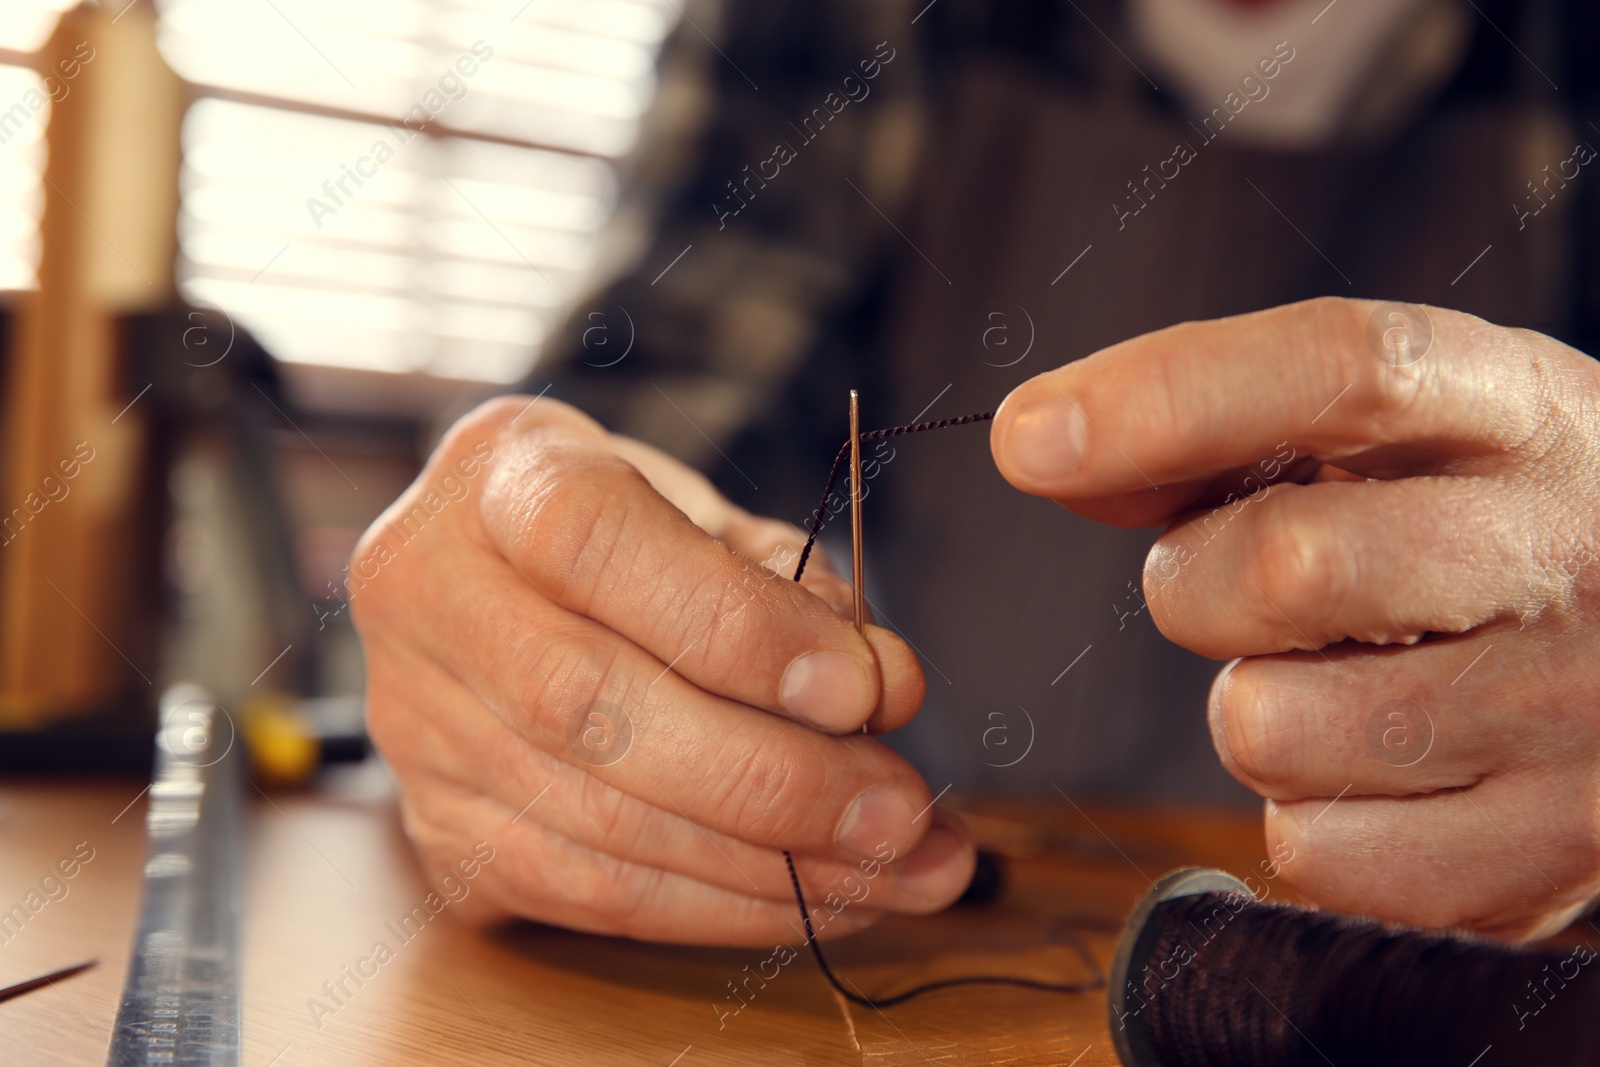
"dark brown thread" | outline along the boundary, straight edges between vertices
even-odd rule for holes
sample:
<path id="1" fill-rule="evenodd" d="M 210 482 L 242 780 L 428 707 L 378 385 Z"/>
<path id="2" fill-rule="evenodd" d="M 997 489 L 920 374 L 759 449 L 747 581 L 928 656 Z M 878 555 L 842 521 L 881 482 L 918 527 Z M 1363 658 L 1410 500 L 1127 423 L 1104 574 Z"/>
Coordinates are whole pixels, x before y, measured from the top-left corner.
<path id="1" fill-rule="evenodd" d="M 931 991 L 965 985 L 1003 985 L 1064 993 L 1081 993 L 1103 988 L 1106 981 L 1091 953 L 1075 933 L 1063 930 L 1063 939 L 1087 965 L 1095 978 L 1092 982 L 1059 984 L 1018 977 L 994 976 L 966 976 L 934 981 L 885 998 L 872 999 L 846 988 L 828 963 L 817 940 L 805 898 L 791 853 L 784 849 L 783 854 L 804 926 L 807 942 L 820 969 L 832 988 L 850 1002 L 863 1007 L 881 1009 L 894 1006 Z M 851 442 L 846 440 L 833 462 L 821 500 L 808 525 L 808 535 L 792 580 L 800 581 L 810 554 L 826 520 L 827 505 L 849 453 Z M 862 442 L 992 420 L 995 412 L 985 412 L 860 433 Z"/>
<path id="2" fill-rule="evenodd" d="M 831 467 L 821 500 L 808 525 L 808 536 L 801 553 L 793 581 L 800 581 L 815 542 L 826 522 L 827 505 L 849 453 L 850 445 L 848 439 L 841 447 Z M 862 441 L 878 440 L 913 433 L 992 420 L 996 412 L 992 411 L 865 432 L 860 435 Z"/>
<path id="3" fill-rule="evenodd" d="M 1137 974 L 1129 970 L 1124 1023 L 1142 1023 L 1157 1061 L 1165 1067 L 1456 1067 L 1580 1067 L 1600 1059 L 1600 961 L 1586 944 L 1523 950 L 1480 939 L 1385 926 L 1375 921 L 1256 900 L 1252 895 L 1211 892 L 1163 903 L 1151 919 L 1157 938 Z"/>

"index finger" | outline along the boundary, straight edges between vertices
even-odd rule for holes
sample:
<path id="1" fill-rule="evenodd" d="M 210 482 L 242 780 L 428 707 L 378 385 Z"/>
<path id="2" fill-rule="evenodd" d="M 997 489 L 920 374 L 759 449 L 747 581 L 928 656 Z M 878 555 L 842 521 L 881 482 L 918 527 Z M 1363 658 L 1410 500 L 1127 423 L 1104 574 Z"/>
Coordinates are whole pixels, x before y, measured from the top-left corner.
<path id="1" fill-rule="evenodd" d="M 1121 343 L 1023 383 L 1006 399 L 995 419 L 990 442 L 999 470 L 1019 489 L 1068 503 L 1137 494 L 1166 516 L 1182 510 L 1210 478 L 1269 460 L 1286 446 L 1369 476 L 1388 477 L 1429 469 L 1448 458 L 1501 455 L 1526 441 L 1537 429 L 1532 406 L 1517 401 L 1514 334 L 1462 313 L 1369 301 L 1324 298 L 1225 319 L 1181 324 Z M 1386 308 L 1403 318 L 1384 328 Z"/>
<path id="2" fill-rule="evenodd" d="M 861 636 L 814 593 L 715 540 L 655 490 L 637 468 L 610 449 L 602 438 L 552 405 L 500 435 L 497 461 L 480 496 L 479 519 L 488 542 L 534 588 L 557 604 L 624 637 L 703 690 L 835 732 L 856 731 L 877 712 L 880 722 L 899 724 L 922 702 L 922 679 L 910 648 L 885 631 L 871 627 Z"/>

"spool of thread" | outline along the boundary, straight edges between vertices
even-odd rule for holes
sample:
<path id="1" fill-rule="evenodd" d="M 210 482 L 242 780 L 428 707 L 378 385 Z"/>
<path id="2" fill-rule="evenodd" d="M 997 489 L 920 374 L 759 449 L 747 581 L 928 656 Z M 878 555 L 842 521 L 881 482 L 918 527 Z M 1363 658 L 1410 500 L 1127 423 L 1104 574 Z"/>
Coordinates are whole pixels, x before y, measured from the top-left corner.
<path id="1" fill-rule="evenodd" d="M 1425 933 L 1283 904 L 1258 902 L 1242 882 L 1224 872 L 1191 867 L 1163 877 L 1135 908 L 1118 947 L 1109 978 L 1109 1024 L 1119 1056 L 1126 1067 L 1509 1067 L 1576 1067 L 1600 1062 L 1600 955 L 1586 943 L 1563 949 L 1525 950 L 1473 938 Z"/>

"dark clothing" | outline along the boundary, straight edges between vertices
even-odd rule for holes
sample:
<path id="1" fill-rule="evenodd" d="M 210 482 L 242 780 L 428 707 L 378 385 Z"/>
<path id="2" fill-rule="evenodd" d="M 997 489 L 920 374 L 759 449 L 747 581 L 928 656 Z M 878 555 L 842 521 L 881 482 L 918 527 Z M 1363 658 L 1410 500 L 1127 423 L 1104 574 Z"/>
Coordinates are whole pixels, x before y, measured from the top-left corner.
<path id="1" fill-rule="evenodd" d="M 705 468 L 731 497 L 754 511 L 804 524 L 845 429 L 846 390 L 861 388 L 869 427 L 993 408 L 1019 381 L 1104 346 L 1175 322 L 1238 313 L 1328 293 L 1449 306 L 1600 352 L 1600 198 L 1590 171 L 1551 182 L 1580 141 L 1600 148 L 1597 15 L 1579 3 L 1480 4 L 1453 76 L 1409 113 L 1314 151 L 1269 150 L 1229 139 L 1225 114 L 1208 124 L 1157 85 L 1113 4 L 940 0 L 931 6 L 825 2 L 732 4 L 717 26 L 681 27 L 664 62 L 663 129 L 639 155 L 635 201 L 651 217 L 637 262 L 580 307 L 538 373 L 558 376 L 556 394 Z M 929 707 L 894 743 L 942 786 L 1142 798 L 1241 799 L 1211 752 L 1204 699 L 1217 665 L 1168 644 L 1152 626 L 1138 589 L 1151 532 L 1105 529 L 1007 487 L 993 469 L 983 427 L 897 440 L 867 488 L 867 585 L 882 623 L 901 631 L 925 658 Z M 596 310 L 615 324 L 626 310 L 635 346 L 621 362 L 581 342 Z M 1289 48 L 1317 48 L 1314 24 Z"/>

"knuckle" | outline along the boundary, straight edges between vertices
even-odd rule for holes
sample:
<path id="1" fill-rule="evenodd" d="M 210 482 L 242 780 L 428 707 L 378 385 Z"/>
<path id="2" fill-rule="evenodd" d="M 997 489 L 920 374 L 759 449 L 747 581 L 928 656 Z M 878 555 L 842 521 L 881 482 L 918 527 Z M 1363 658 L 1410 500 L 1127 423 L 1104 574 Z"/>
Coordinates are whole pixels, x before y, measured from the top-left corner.
<path id="1" fill-rule="evenodd" d="M 1326 337 L 1336 336 L 1343 329 L 1354 330 L 1359 333 L 1364 331 L 1366 316 L 1365 305 L 1359 301 L 1332 295 L 1321 295 L 1304 300 L 1285 309 L 1291 314 L 1303 317 L 1315 325 L 1317 334 Z"/>
<path id="2" fill-rule="evenodd" d="M 622 932 L 616 921 L 622 882 L 627 876 L 630 866 L 626 861 L 557 837 L 544 836 L 536 852 L 529 856 L 519 879 L 519 889 L 523 898 L 537 902 L 531 913 L 535 916 L 595 933 L 618 934 Z"/>
<path id="3" fill-rule="evenodd" d="M 739 835 L 747 840 L 780 842 L 798 839 L 814 831 L 815 812 L 826 776 L 817 756 L 809 756 L 779 733 L 766 740 L 746 741 L 739 747 L 743 753 L 719 782 L 713 800 L 715 809 L 726 813 L 727 824 L 739 827 Z M 722 757 L 712 764 L 722 765 Z"/>
<path id="4" fill-rule="evenodd" d="M 1402 433 L 1396 425 L 1411 415 L 1423 393 L 1423 383 L 1429 366 L 1426 361 L 1419 362 L 1414 368 L 1390 368 L 1373 358 L 1374 367 L 1364 368 L 1364 381 L 1359 398 L 1360 410 L 1372 427 L 1374 437 L 1381 439 L 1395 439 Z"/>
<path id="5" fill-rule="evenodd" d="M 1306 499 L 1304 490 L 1285 495 L 1278 507 L 1265 509 L 1258 518 L 1246 570 L 1267 603 L 1263 608 L 1270 624 L 1276 627 L 1285 616 L 1298 631 L 1288 639 L 1291 647 L 1302 647 L 1322 621 L 1334 615 L 1357 585 L 1356 558 L 1348 540 L 1337 536 L 1329 523 L 1298 502 Z"/>
<path id="6" fill-rule="evenodd" d="M 1509 450 L 1524 452 L 1531 461 L 1530 469 L 1541 474 L 1546 460 L 1571 448 L 1574 443 L 1588 443 L 1592 438 L 1592 406 L 1600 391 L 1600 370 L 1591 358 L 1532 331 L 1516 328 L 1503 331 L 1507 336 L 1504 363 L 1509 364 L 1497 377 L 1513 389 L 1520 380 L 1521 413 L 1528 426 L 1520 433 L 1508 434 Z"/>
<path id="7" fill-rule="evenodd" d="M 1148 394 L 1152 401 L 1150 412 L 1158 421 L 1152 424 L 1152 430 L 1158 427 L 1163 435 L 1171 434 L 1171 440 L 1192 440 L 1199 427 L 1196 422 L 1205 417 L 1204 405 L 1192 403 L 1193 385 L 1184 382 L 1179 374 L 1177 361 L 1170 359 L 1151 360 L 1154 380 L 1149 383 Z M 1205 345 L 1211 335 L 1211 324 L 1200 322 L 1186 322 L 1173 327 L 1174 348 L 1180 350 L 1191 345 Z"/>
<path id="8" fill-rule="evenodd" d="M 648 933 L 647 913 L 663 898 L 669 873 L 663 868 L 639 865 L 612 860 L 610 865 L 613 869 L 595 894 L 585 903 L 606 926 L 625 936 Z"/>
<path id="9" fill-rule="evenodd" d="M 584 838 L 604 842 L 604 851 L 609 855 L 625 856 L 636 855 L 647 844 L 652 829 L 648 815 L 650 809 L 619 789 L 590 774 L 586 774 L 580 779 L 581 785 L 576 807 Z"/>
<path id="10" fill-rule="evenodd" d="M 528 901 L 538 902 L 530 913 L 549 917 L 563 925 L 575 925 L 589 932 L 626 936 L 636 929 L 645 910 L 657 906 L 667 874 L 665 869 L 642 865 L 559 836 L 541 835 L 538 847 L 518 875 L 525 913 Z"/>
<path id="11" fill-rule="evenodd" d="M 564 591 L 586 588 L 596 592 L 614 559 L 630 542 L 629 510 L 622 495 L 600 491 L 596 487 L 607 477 L 641 477 L 621 458 L 591 455 L 579 457 L 559 445 L 546 446 L 519 500 L 515 513 L 511 517 L 513 543 L 533 547 L 542 561 L 541 568 Z M 643 544 L 636 539 L 633 547 L 636 552 Z"/>
<path id="12" fill-rule="evenodd" d="M 596 933 L 613 934 L 620 932 L 608 920 L 608 898 L 629 866 L 626 862 L 580 844 L 535 823 L 520 825 L 515 841 L 508 841 L 497 864 L 508 891 L 502 904 L 517 915 Z"/>
<path id="13" fill-rule="evenodd" d="M 697 668 L 705 686 L 721 693 L 748 688 L 753 663 L 752 652 L 772 642 L 775 636 L 771 628 L 777 616 L 772 604 L 773 592 L 763 587 L 767 580 L 752 573 L 753 567 L 734 561 L 733 569 L 718 567 L 707 570 L 696 584 L 694 591 L 661 615 L 678 631 L 674 636 L 681 647 L 699 646 Z"/>
<path id="14" fill-rule="evenodd" d="M 1348 401 L 1374 437 L 1381 439 L 1388 437 L 1391 424 L 1407 416 L 1423 393 L 1422 387 L 1438 361 L 1426 359 L 1403 366 L 1392 366 L 1371 349 L 1366 337 L 1371 304 L 1341 297 L 1323 296 L 1292 306 L 1289 313 L 1301 316 L 1309 326 L 1305 339 L 1315 373 L 1321 377 L 1315 384 L 1320 394 L 1333 395 L 1354 384 Z"/>
<path id="15" fill-rule="evenodd" d="M 481 403 L 456 420 L 440 439 L 440 447 L 445 448 L 466 438 L 480 437 L 486 434 L 497 434 L 503 430 L 515 431 L 532 431 L 555 425 L 581 425 L 599 427 L 591 418 L 570 405 L 547 396 L 534 397 L 513 394 L 491 398 Z"/>
<path id="16" fill-rule="evenodd" d="M 589 702 L 605 697 L 625 706 L 629 680 L 622 677 L 617 648 L 603 636 L 580 628 L 547 628 L 536 634 L 526 647 L 512 650 L 499 666 L 512 707 L 500 710 L 514 721 L 528 724 L 548 751 L 564 752 L 572 722 Z"/>
<path id="17" fill-rule="evenodd" d="M 444 780 L 421 774 L 403 782 L 398 800 L 402 828 L 428 866 L 432 868 L 449 868 L 477 838 L 478 823 L 476 817 L 477 797 Z"/>
<path id="18" fill-rule="evenodd" d="M 488 438 L 477 434 L 470 443 L 453 450 L 442 445 L 416 479 L 371 523 L 358 540 L 346 567 L 345 587 L 351 598 L 352 616 L 357 625 L 395 617 L 397 613 L 414 612 L 419 590 L 429 586 L 434 576 L 443 571 L 439 561 L 451 561 L 462 544 L 458 523 L 460 504 L 474 493 L 474 484 L 481 481 L 493 451 Z"/>

